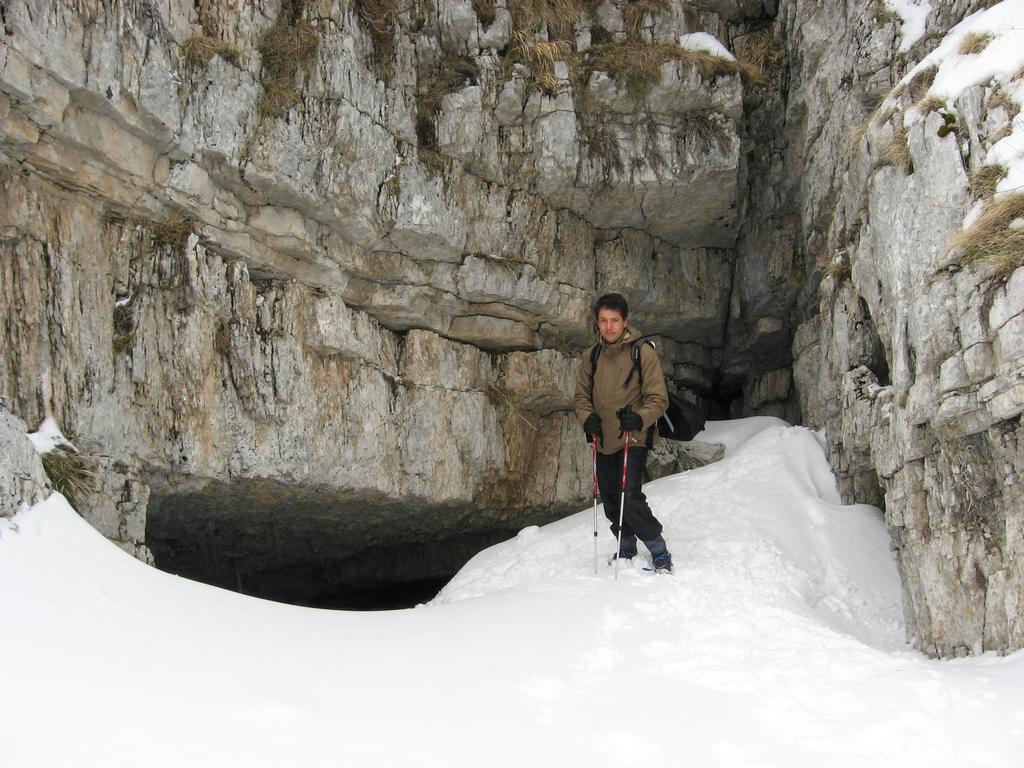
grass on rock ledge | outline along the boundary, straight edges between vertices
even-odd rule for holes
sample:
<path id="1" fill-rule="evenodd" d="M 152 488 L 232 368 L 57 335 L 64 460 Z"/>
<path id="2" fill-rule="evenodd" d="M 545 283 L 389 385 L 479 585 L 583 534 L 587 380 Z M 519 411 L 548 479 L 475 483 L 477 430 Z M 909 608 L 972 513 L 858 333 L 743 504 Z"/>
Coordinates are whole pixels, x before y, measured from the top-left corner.
<path id="1" fill-rule="evenodd" d="M 176 214 L 156 223 L 152 227 L 153 244 L 157 247 L 172 246 L 183 248 L 194 227 L 193 223 L 189 218 Z"/>
<path id="2" fill-rule="evenodd" d="M 1007 169 L 1001 164 L 989 164 L 982 167 L 970 176 L 970 184 L 972 192 L 977 199 L 989 199 L 993 197 L 999 183 L 1007 174 Z"/>
<path id="3" fill-rule="evenodd" d="M 642 95 L 659 79 L 662 65 L 673 60 L 698 67 L 703 78 L 710 79 L 719 75 L 735 74 L 741 71 L 741 65 L 735 61 L 705 52 L 688 49 L 673 43 L 657 42 L 626 42 L 595 45 L 587 52 L 586 69 L 590 71 L 605 71 L 615 80 L 625 83 L 628 91 L 635 95 Z"/>
<path id="4" fill-rule="evenodd" d="M 79 509 L 79 503 L 94 489 L 96 476 L 94 459 L 87 454 L 59 447 L 41 456 L 43 467 L 54 489 L 61 493 L 75 509 Z"/>
<path id="5" fill-rule="evenodd" d="M 573 25 L 578 22 L 588 5 L 597 5 L 581 0 L 508 0 L 507 6 L 512 18 L 514 29 L 532 34 L 540 31 L 543 27 L 547 27 L 547 36 L 549 40 L 562 40 L 571 38 Z"/>
<path id="6" fill-rule="evenodd" d="M 898 123 L 894 128 L 891 135 L 883 146 L 883 157 L 886 164 L 893 165 L 901 169 L 906 174 L 913 173 L 913 165 L 907 132 L 902 123 Z"/>
<path id="7" fill-rule="evenodd" d="M 315 27 L 300 18 L 301 9 L 286 5 L 275 24 L 265 33 L 258 46 L 263 61 L 261 75 L 264 91 L 257 107 L 260 117 L 283 118 L 302 96 L 296 79 L 301 69 L 309 71 L 321 39 Z"/>
<path id="8" fill-rule="evenodd" d="M 188 68 L 197 68 L 207 65 L 216 54 L 232 64 L 239 66 L 241 62 L 241 50 L 236 47 L 218 39 L 207 35 L 190 37 L 183 45 L 183 55 L 185 63 Z"/>
<path id="9" fill-rule="evenodd" d="M 959 47 L 959 53 L 963 55 L 975 55 L 981 53 L 991 43 L 994 38 L 991 34 L 976 32 L 972 32 L 964 36 Z"/>
<path id="10" fill-rule="evenodd" d="M 755 85 L 764 82 L 768 74 L 777 71 L 782 62 L 782 52 L 770 27 L 764 27 L 749 34 L 743 39 L 737 54 L 738 65 L 741 72 L 750 84 Z"/>
<path id="11" fill-rule="evenodd" d="M 961 262 L 965 264 L 985 262 L 993 265 L 999 278 L 1005 279 L 1018 268 L 1024 265 L 1024 194 L 1006 195 L 998 200 L 989 200 L 981 214 L 969 227 L 954 237 L 950 244 L 951 248 L 960 252 Z"/>

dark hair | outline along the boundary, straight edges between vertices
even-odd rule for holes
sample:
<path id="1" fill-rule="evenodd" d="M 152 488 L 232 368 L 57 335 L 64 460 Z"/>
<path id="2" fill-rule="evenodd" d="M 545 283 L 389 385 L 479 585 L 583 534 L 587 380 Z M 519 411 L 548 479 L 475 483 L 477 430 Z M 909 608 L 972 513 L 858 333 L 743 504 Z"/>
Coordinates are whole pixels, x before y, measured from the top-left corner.
<path id="1" fill-rule="evenodd" d="M 601 309 L 611 309 L 619 312 L 624 320 L 628 318 L 628 305 L 627 301 L 621 294 L 615 293 L 610 293 L 604 295 L 597 299 L 593 311 L 595 318 L 597 318 L 598 314 Z"/>

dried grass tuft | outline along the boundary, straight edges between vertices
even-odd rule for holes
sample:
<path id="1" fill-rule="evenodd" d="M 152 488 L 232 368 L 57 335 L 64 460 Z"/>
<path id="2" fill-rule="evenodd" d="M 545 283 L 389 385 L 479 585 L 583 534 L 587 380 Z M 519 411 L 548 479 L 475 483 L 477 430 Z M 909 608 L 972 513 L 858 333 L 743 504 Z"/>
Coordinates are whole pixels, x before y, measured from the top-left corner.
<path id="1" fill-rule="evenodd" d="M 560 85 L 554 74 L 554 61 L 567 59 L 572 53 L 572 45 L 566 40 L 531 42 L 529 34 L 522 30 L 516 30 L 513 34 L 513 46 L 511 59 L 527 64 L 534 74 L 534 85 L 547 95 L 554 97 L 560 90 Z"/>
<path id="2" fill-rule="evenodd" d="M 866 135 L 869 126 L 869 122 L 863 122 L 852 127 L 849 132 L 849 147 L 851 154 L 856 153 L 860 148 Z"/>
<path id="3" fill-rule="evenodd" d="M 704 52 L 690 50 L 675 44 L 659 42 L 651 43 L 625 42 L 595 46 L 589 50 L 586 64 L 588 69 L 604 71 L 617 80 L 624 83 L 632 94 L 641 95 L 660 79 L 660 69 L 663 64 L 673 60 L 697 67 L 706 80 L 719 75 L 736 74 L 740 69 L 737 62 Z"/>
<path id="4" fill-rule="evenodd" d="M 582 0 L 507 0 L 507 7 L 512 16 L 514 30 L 537 33 L 546 27 L 548 40 L 571 39 L 573 24 L 581 17 L 583 6 Z"/>
<path id="5" fill-rule="evenodd" d="M 299 101 L 301 94 L 297 82 L 297 76 L 301 69 L 309 67 L 318 48 L 320 38 L 315 28 L 307 22 L 300 20 L 291 20 L 284 14 L 263 37 L 258 47 L 263 59 L 261 76 L 264 92 L 258 105 L 258 111 L 261 117 L 282 117 Z"/>
<path id="6" fill-rule="evenodd" d="M 988 199 L 993 197 L 1000 181 L 1007 176 L 1008 171 L 1005 166 L 998 164 L 991 164 L 981 167 L 970 176 L 970 186 L 976 199 Z"/>
<path id="7" fill-rule="evenodd" d="M 277 24 L 265 34 L 258 47 L 263 59 L 264 69 L 269 68 L 272 74 L 296 74 L 304 62 L 317 50 L 319 43 L 319 36 L 315 28 L 307 22 L 300 20 L 293 25 Z"/>
<path id="8" fill-rule="evenodd" d="M 766 27 L 746 35 L 742 41 L 737 56 L 740 70 L 748 81 L 753 84 L 758 84 L 764 81 L 766 76 L 778 70 L 782 60 L 782 52 L 774 37 L 771 28 Z"/>
<path id="9" fill-rule="evenodd" d="M 591 45 L 601 45 L 614 42 L 614 35 L 608 30 L 600 24 L 595 22 L 591 27 L 590 31 L 591 37 Z"/>
<path id="10" fill-rule="evenodd" d="M 961 55 L 975 55 L 980 53 L 993 41 L 994 35 L 986 33 L 970 32 L 962 39 L 958 50 Z"/>
<path id="11" fill-rule="evenodd" d="M 725 122 L 706 113 L 689 113 L 683 116 L 677 132 L 677 140 L 695 155 L 706 155 L 716 149 L 722 151 L 727 144 L 730 133 Z"/>
<path id="12" fill-rule="evenodd" d="M 390 74 L 393 66 L 396 38 L 397 19 L 401 9 L 399 0 L 354 0 L 360 24 L 370 37 L 373 43 L 373 51 L 372 62 L 380 72 L 386 76 Z"/>
<path id="13" fill-rule="evenodd" d="M 544 94 L 551 98 L 555 97 L 559 94 L 561 87 L 557 78 L 551 72 L 543 72 L 536 77 L 535 84 Z"/>
<path id="14" fill-rule="evenodd" d="M 998 200 L 989 200 L 980 216 L 965 230 L 956 235 L 950 242 L 950 250 L 959 251 L 962 263 L 986 262 L 994 265 L 998 276 L 1005 278 L 1018 268 L 1024 265 L 1024 224 L 1024 194 L 1006 195 Z"/>
<path id="15" fill-rule="evenodd" d="M 908 174 L 913 172 L 912 157 L 909 146 L 908 136 L 905 128 L 899 123 L 894 129 L 892 134 L 883 146 L 883 156 L 886 162 L 902 169 L 904 173 Z"/>
<path id="16" fill-rule="evenodd" d="M 517 59 L 527 64 L 541 72 L 552 71 L 555 60 L 564 60 L 571 51 L 571 45 L 567 40 L 531 42 L 527 33 L 518 29 L 513 35 L 513 42 Z"/>
<path id="17" fill-rule="evenodd" d="M 851 266 L 845 251 L 840 251 L 833 256 L 824 267 L 822 271 L 822 279 L 831 279 L 838 285 L 851 278 Z"/>
<path id="18" fill-rule="evenodd" d="M 55 490 L 61 493 L 76 510 L 87 495 L 94 490 L 96 474 L 96 461 L 90 454 L 59 447 L 41 456 L 43 467 Z"/>
<path id="19" fill-rule="evenodd" d="M 193 222 L 188 218 L 179 214 L 175 214 L 153 225 L 152 230 L 153 246 L 160 247 L 169 246 L 184 247 L 189 236 L 193 231 Z"/>
<path id="20" fill-rule="evenodd" d="M 585 115 L 583 126 L 586 142 L 585 146 L 588 158 L 601 168 L 603 184 L 608 184 L 624 174 L 625 166 L 620 151 L 620 143 L 614 127 L 605 115 L 601 114 Z"/>
<path id="21" fill-rule="evenodd" d="M 1014 121 L 1021 112 L 1021 106 L 1006 90 L 1001 84 L 997 84 L 994 89 L 992 94 L 985 106 L 985 111 L 984 116 L 993 111 L 1002 108 L 1006 113 L 1009 122 Z"/>
<path id="22" fill-rule="evenodd" d="M 418 112 L 432 114 L 439 110 L 444 96 L 458 91 L 469 85 L 477 84 L 479 77 L 479 68 L 472 57 L 466 56 L 447 55 L 441 58 L 433 71 L 424 73 L 421 77 L 417 96 Z"/>
<path id="23" fill-rule="evenodd" d="M 938 112 L 946 108 L 946 101 L 941 97 L 937 95 L 932 95 L 918 101 L 913 108 L 922 114 L 926 115 L 934 112 Z"/>
<path id="24" fill-rule="evenodd" d="M 237 66 L 241 63 L 241 53 L 240 49 L 214 37 L 206 35 L 190 37 L 183 45 L 183 58 L 187 68 L 199 68 L 205 66 L 216 55 Z"/>

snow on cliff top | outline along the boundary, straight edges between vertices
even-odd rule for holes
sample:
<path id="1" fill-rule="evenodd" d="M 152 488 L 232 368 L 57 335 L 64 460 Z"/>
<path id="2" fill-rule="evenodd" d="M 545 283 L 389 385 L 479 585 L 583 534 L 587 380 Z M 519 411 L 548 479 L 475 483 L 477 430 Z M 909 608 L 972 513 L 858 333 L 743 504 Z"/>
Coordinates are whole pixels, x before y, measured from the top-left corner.
<path id="1" fill-rule="evenodd" d="M 695 32 L 681 35 L 679 39 L 679 45 L 686 49 L 706 53 L 731 61 L 735 61 L 735 56 L 726 48 L 724 44 L 711 34 L 704 32 Z"/>
<path id="2" fill-rule="evenodd" d="M 36 453 L 41 454 L 49 453 L 59 447 L 67 446 L 74 449 L 73 445 L 63 434 L 53 417 L 47 416 L 36 431 L 28 434 L 27 436 L 34 446 Z"/>
<path id="3" fill-rule="evenodd" d="M 903 644 L 898 576 L 878 509 L 840 504 L 818 434 L 770 418 L 711 423 L 701 439 L 726 444 L 726 458 L 715 464 L 648 484 L 646 491 L 663 522 L 678 567 L 672 576 L 651 575 L 632 563 L 615 582 L 607 565 L 594 574 L 591 508 L 543 528 L 533 528 L 476 556 L 430 605 L 414 610 L 356 613 L 299 608 L 239 595 L 156 571 L 122 552 L 81 520 L 58 494 L 0 526 L 0 627 L 5 659 L 0 695 L 0 764 L 6 768 L 95 767 L 254 768 L 365 766 L 724 766 L 941 767 L 1018 765 L 1024 750 L 1024 653 L 943 662 L 928 660 Z M 602 561 L 614 546 L 602 521 Z"/>
<path id="4" fill-rule="evenodd" d="M 900 83 L 905 86 L 918 74 L 931 67 L 937 67 L 935 78 L 925 96 L 938 96 L 950 105 L 969 88 L 980 84 L 1000 89 L 1006 98 L 1019 105 L 1024 105 L 1024 0 L 1004 0 L 991 8 L 974 13 L 952 28 L 939 45 L 906 74 Z M 1024 191 L 1024 116 L 1018 115 L 1013 118 L 1010 132 L 989 148 L 984 164 L 998 164 L 1007 168 L 1007 174 L 997 186 L 997 195 Z M 987 44 L 977 53 L 961 53 L 961 46 L 970 35 L 980 40 L 988 38 Z M 908 110 L 904 118 L 907 125 L 924 118 L 919 110 Z"/>
<path id="5" fill-rule="evenodd" d="M 927 18 L 932 9 L 929 0 L 885 0 L 886 7 L 897 14 L 901 20 L 901 40 L 899 50 L 905 53 L 924 36 Z"/>

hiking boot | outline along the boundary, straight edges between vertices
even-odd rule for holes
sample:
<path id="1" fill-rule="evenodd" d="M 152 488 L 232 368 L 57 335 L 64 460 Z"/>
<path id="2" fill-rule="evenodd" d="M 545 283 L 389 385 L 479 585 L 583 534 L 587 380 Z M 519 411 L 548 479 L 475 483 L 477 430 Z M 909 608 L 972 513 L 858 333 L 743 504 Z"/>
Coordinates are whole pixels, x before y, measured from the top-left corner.
<path id="1" fill-rule="evenodd" d="M 652 564 L 656 573 L 671 573 L 673 568 L 671 555 L 667 552 L 666 552 L 653 556 Z"/>
<path id="2" fill-rule="evenodd" d="M 637 553 L 637 541 L 635 536 L 629 536 L 623 535 L 618 543 L 618 553 L 612 556 L 612 560 L 618 559 L 629 560 L 635 557 Z"/>

